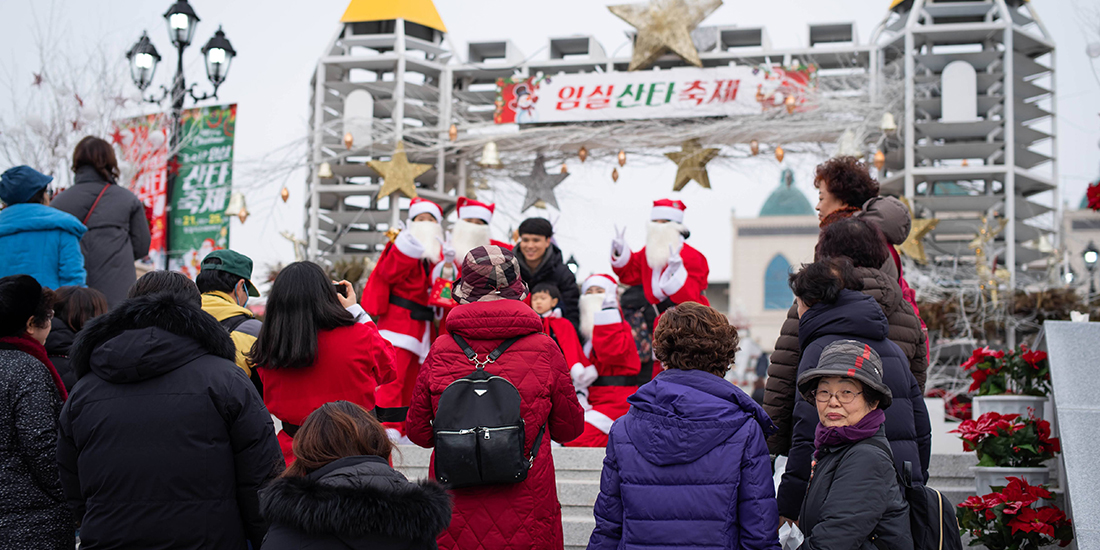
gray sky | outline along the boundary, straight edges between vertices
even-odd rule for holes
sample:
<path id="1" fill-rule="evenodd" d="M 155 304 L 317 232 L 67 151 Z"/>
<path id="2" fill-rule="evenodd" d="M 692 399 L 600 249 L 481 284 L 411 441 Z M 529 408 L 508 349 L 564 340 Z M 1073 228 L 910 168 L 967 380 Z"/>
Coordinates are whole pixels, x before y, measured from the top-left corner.
<path id="1" fill-rule="evenodd" d="M 276 234 L 285 230 L 302 235 L 304 172 L 288 178 L 291 200 L 285 205 L 277 198 L 284 181 L 258 181 L 248 178 L 262 158 L 281 160 L 303 155 L 309 108 L 309 80 L 318 57 L 337 29 L 348 0 L 191 0 L 201 20 L 194 41 L 203 45 L 220 23 L 239 54 L 220 93 L 221 101 L 239 103 L 236 131 L 236 184 L 246 188 L 252 216 L 245 225 L 232 221 L 232 247 L 254 257 L 259 268 L 265 264 L 293 259 L 289 244 Z M 1066 200 L 1075 209 L 1088 183 L 1100 176 L 1099 60 L 1090 60 L 1084 52 L 1087 42 L 1100 40 L 1100 6 L 1081 0 L 1037 0 L 1033 3 L 1057 43 L 1057 110 L 1059 169 Z M 94 45 L 117 51 L 120 65 L 125 51 L 145 29 L 167 62 L 173 56 L 162 16 L 171 0 L 0 0 L 0 19 L 8 23 L 0 37 L 0 67 L 30 84 L 36 63 L 33 47 L 36 22 L 60 29 L 66 52 Z M 583 166 L 571 165 L 572 176 L 557 189 L 563 212 L 558 228 L 561 248 L 580 259 L 582 274 L 609 270 L 606 255 L 614 224 L 630 224 L 629 242 L 640 248 L 649 201 L 671 193 L 673 163 L 628 163 L 617 185 L 610 182 L 611 159 L 592 159 Z M 584 33 L 596 36 L 608 53 L 628 54 L 624 32 L 631 28 L 606 10 L 604 1 L 436 0 L 436 5 L 456 47 L 463 51 L 468 40 L 512 39 L 526 55 L 545 59 L 548 38 Z M 698 189 L 693 183 L 679 197 L 690 205 L 686 221 L 693 231 L 692 243 L 709 255 L 713 280 L 729 278 L 730 210 L 743 217 L 753 217 L 779 180 L 780 165 L 765 156 L 712 170 L 713 191 Z M 775 48 L 806 46 L 808 22 L 855 21 L 862 43 L 886 13 L 888 0 L 728 0 L 703 25 L 765 26 Z M 787 163 L 795 170 L 797 184 L 813 201 L 816 197 L 809 182 L 816 155 L 788 155 Z M 523 196 L 516 186 L 494 181 L 494 191 L 483 196 L 514 210 Z M 189 80 L 207 88 L 199 47 L 191 47 L 185 56 Z M 167 82 L 173 67 L 162 62 L 154 86 Z M 503 238 L 510 221 L 502 219 L 495 228 Z"/>

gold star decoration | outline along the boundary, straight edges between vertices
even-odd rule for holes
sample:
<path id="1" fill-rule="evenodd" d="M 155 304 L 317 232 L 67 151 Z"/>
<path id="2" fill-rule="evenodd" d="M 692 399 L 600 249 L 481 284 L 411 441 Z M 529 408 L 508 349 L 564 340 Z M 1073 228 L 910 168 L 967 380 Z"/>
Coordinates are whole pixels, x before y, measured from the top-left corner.
<path id="1" fill-rule="evenodd" d="M 904 242 L 900 245 L 894 246 L 899 253 L 909 257 L 918 263 L 923 264 L 928 264 L 928 259 L 924 248 L 923 239 L 939 224 L 939 219 L 918 219 L 914 217 L 912 207 L 907 199 L 903 197 L 901 200 L 907 207 L 911 221 L 911 228 L 909 234 Z"/>
<path id="2" fill-rule="evenodd" d="M 689 181 L 694 180 L 705 188 L 711 188 L 706 168 L 706 164 L 717 156 L 721 150 L 714 148 L 702 149 L 697 139 L 692 139 L 682 143 L 682 152 L 665 153 L 665 156 L 677 164 L 678 168 L 674 184 L 673 191 L 681 191 Z"/>
<path id="3" fill-rule="evenodd" d="M 399 142 L 390 161 L 385 162 L 379 161 L 368 161 L 368 165 L 382 176 L 384 182 L 377 198 L 385 197 L 396 191 L 401 191 L 408 199 L 417 197 L 415 178 L 423 174 L 433 167 L 428 164 L 417 164 L 408 162 L 403 142 Z"/>
<path id="4" fill-rule="evenodd" d="M 1000 286 L 1010 281 L 1011 274 L 1004 268 L 991 268 L 987 256 L 991 245 L 1007 225 L 1008 220 L 1004 218 L 996 218 L 996 224 L 991 224 L 987 217 L 983 216 L 981 220 L 982 224 L 978 232 L 968 246 L 975 251 L 975 264 L 981 290 L 990 290 L 993 303 L 995 304 L 999 301 L 998 292 Z"/>
<path id="5" fill-rule="evenodd" d="M 687 62 L 698 67 L 703 66 L 690 33 L 708 16 L 722 5 L 722 0 L 651 0 L 644 4 L 627 4 L 608 6 L 610 11 L 637 29 L 632 58 L 629 67 L 630 71 L 649 68 L 666 51 L 671 50 Z"/>

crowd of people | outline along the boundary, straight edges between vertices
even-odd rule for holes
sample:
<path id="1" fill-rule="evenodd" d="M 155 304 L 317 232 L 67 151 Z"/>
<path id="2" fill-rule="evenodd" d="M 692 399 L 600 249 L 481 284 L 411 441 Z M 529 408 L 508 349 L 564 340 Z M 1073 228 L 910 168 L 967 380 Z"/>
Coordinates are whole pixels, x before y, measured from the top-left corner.
<path id="1" fill-rule="evenodd" d="M 927 337 L 894 247 L 908 236 L 909 214 L 903 202 L 881 196 L 865 165 L 848 156 L 829 160 L 816 169 L 821 231 L 814 260 L 789 277 L 795 300 L 773 354 L 762 405 L 724 379 L 739 347 L 738 330 L 707 302 L 708 260 L 689 243 L 683 202 L 663 198 L 652 203 L 645 247 L 633 252 L 617 228 L 605 272 L 578 279 L 565 264 L 550 221 L 534 217 L 521 223 L 513 245 L 490 238 L 494 205 L 460 197 L 449 233 L 439 204 L 414 198 L 406 221 L 381 253 L 360 295 L 349 281 L 333 281 L 319 264 L 296 261 L 281 270 L 270 287 L 262 320 L 245 306 L 257 295 L 251 258 L 230 249 L 205 256 L 195 281 L 177 272 L 153 271 L 137 279 L 132 263 L 149 248 L 149 223 L 141 202 L 117 182 L 118 167 L 110 143 L 88 136 L 74 150 L 75 186 L 51 198 L 50 177 L 22 165 L 0 176 L 0 413 L 0 547 L 12 548 L 117 548 L 326 548 L 562 549 L 564 542 L 553 455 L 555 445 L 607 448 L 589 548 L 780 548 L 780 532 L 801 531 L 801 549 L 913 548 L 906 500 L 894 473 L 910 463 L 917 483 L 927 479 L 932 434 L 922 392 L 927 364 Z M 402 442 L 434 449 L 428 479 L 412 482 L 393 469 L 395 451 Z"/>

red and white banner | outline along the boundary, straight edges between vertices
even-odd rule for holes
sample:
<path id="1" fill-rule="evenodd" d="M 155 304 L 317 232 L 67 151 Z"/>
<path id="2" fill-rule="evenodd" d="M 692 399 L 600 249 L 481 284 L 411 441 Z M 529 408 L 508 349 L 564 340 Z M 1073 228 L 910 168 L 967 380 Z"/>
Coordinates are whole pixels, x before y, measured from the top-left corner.
<path id="1" fill-rule="evenodd" d="M 162 266 L 165 250 L 166 204 L 169 122 L 164 114 L 154 114 L 117 121 L 111 141 L 122 151 L 119 158 L 122 177 L 119 183 L 129 188 L 143 202 L 150 225 L 151 241 L 149 254 L 153 266 Z"/>
<path id="2" fill-rule="evenodd" d="M 814 88 L 815 67 L 802 67 L 797 70 L 741 66 L 707 68 L 678 68 L 650 71 L 573 74 L 498 80 L 497 108 L 494 119 L 497 124 L 536 124 L 547 123 L 753 115 L 762 113 L 765 109 L 786 107 L 787 96 L 794 97 L 793 111 L 810 109 L 807 95 Z"/>

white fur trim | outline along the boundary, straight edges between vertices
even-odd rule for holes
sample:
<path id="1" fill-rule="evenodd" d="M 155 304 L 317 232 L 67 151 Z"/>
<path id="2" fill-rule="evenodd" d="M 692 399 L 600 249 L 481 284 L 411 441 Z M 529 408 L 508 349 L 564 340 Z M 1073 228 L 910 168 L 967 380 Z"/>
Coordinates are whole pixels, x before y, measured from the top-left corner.
<path id="1" fill-rule="evenodd" d="M 419 259 L 424 255 L 425 250 L 425 246 L 418 240 L 407 230 L 400 233 L 394 241 L 394 245 L 401 253 L 410 258 Z"/>
<path id="2" fill-rule="evenodd" d="M 662 220 L 670 220 L 679 223 L 683 223 L 684 211 L 674 207 L 662 206 L 653 206 L 651 212 L 651 221 Z"/>
<path id="3" fill-rule="evenodd" d="M 425 213 L 430 213 L 435 218 L 437 222 L 442 223 L 443 219 L 442 212 L 439 206 L 429 201 L 420 201 L 410 206 L 408 212 L 408 220 L 411 221 L 420 214 Z"/>
<path id="4" fill-rule="evenodd" d="M 468 219 L 472 218 L 476 219 L 480 219 L 486 222 L 487 224 L 491 222 L 493 214 L 489 209 L 482 206 L 470 205 L 466 205 L 459 209 L 458 217 L 461 219 Z"/>
<path id="5" fill-rule="evenodd" d="M 664 269 L 659 270 L 655 269 L 651 273 L 651 291 L 654 296 L 659 302 L 664 300 L 667 296 L 663 291 L 661 287 L 661 275 Z"/>
<path id="6" fill-rule="evenodd" d="M 670 296 L 681 290 L 687 281 L 688 275 L 688 270 L 682 265 L 674 272 L 669 274 L 670 268 L 665 269 L 660 281 L 660 286 L 663 293 Z"/>
<path id="7" fill-rule="evenodd" d="M 590 275 L 582 284 L 581 289 L 581 295 L 586 294 L 589 289 L 593 287 L 598 287 L 603 289 L 607 292 L 612 292 L 617 290 L 617 284 L 606 276 L 601 274 Z"/>
<path id="8" fill-rule="evenodd" d="M 417 355 L 420 362 L 423 363 L 430 349 L 430 343 L 428 340 L 428 329 L 425 325 L 425 335 L 419 340 L 412 336 L 387 330 L 379 330 L 380 335 L 394 346 L 408 351 Z"/>
<path id="9" fill-rule="evenodd" d="M 622 318 L 619 309 L 605 309 L 596 313 L 594 321 L 594 326 L 602 326 L 622 323 Z"/>
<path id="10" fill-rule="evenodd" d="M 609 434 L 611 428 L 614 422 L 614 420 L 602 413 L 594 409 L 585 410 L 584 417 L 585 422 L 592 425 L 605 434 Z"/>
<path id="11" fill-rule="evenodd" d="M 632 253 L 630 249 L 626 248 L 623 253 L 619 256 L 617 258 L 613 256 L 611 264 L 615 269 L 620 269 L 624 267 L 629 263 Z"/>
<path id="12" fill-rule="evenodd" d="M 357 323 L 363 324 L 373 322 L 372 318 L 369 315 L 359 304 L 353 304 L 345 309 L 354 316 Z"/>
<path id="13" fill-rule="evenodd" d="M 584 390 L 578 390 L 576 395 L 579 403 L 583 410 L 587 411 L 592 409 L 592 408 L 587 399 L 588 395 L 588 390 L 586 389 Z"/>

